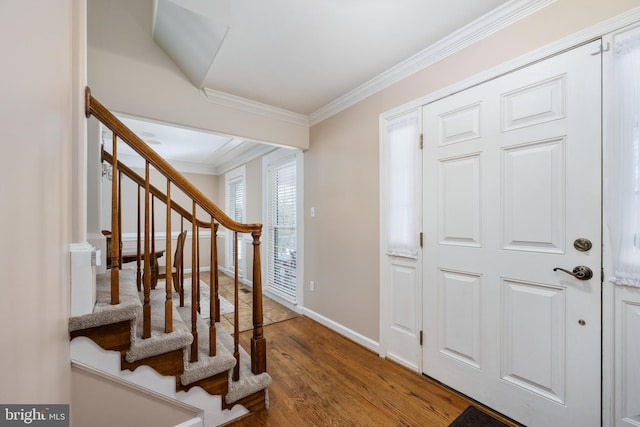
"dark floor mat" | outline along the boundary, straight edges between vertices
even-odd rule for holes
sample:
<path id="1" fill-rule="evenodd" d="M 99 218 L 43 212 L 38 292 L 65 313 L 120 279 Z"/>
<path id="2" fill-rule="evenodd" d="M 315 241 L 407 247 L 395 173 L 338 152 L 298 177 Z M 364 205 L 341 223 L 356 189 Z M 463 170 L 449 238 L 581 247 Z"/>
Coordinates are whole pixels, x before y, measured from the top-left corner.
<path id="1" fill-rule="evenodd" d="M 468 406 L 465 411 L 452 422 L 448 427 L 509 427 L 502 422 L 479 410 L 472 406 Z"/>

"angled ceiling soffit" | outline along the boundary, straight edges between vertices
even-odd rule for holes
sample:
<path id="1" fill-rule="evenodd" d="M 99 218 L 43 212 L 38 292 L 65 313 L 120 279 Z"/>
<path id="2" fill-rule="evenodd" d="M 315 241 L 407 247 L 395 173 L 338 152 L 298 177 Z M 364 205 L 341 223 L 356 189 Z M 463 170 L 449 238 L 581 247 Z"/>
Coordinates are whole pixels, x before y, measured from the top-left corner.
<path id="1" fill-rule="evenodd" d="M 153 40 L 181 70 L 197 88 L 201 88 L 204 80 L 230 28 L 227 24 L 229 12 L 228 0 L 154 0 L 154 11 Z"/>

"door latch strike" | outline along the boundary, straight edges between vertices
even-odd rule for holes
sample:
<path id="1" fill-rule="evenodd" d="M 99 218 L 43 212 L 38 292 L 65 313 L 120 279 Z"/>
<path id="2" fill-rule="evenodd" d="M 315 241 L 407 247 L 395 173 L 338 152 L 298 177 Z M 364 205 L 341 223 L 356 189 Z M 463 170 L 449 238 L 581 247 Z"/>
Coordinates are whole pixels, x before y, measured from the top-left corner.
<path id="1" fill-rule="evenodd" d="M 419 335 L 419 341 L 421 347 L 423 344 L 423 332 L 424 331 L 420 330 Z"/>

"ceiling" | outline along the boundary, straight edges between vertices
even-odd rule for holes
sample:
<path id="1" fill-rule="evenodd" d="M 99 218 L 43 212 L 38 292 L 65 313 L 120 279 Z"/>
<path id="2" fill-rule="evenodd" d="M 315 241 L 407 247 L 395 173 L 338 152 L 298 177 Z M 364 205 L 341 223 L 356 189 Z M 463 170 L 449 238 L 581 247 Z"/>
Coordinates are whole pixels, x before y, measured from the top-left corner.
<path id="1" fill-rule="evenodd" d="M 153 39 L 178 66 L 194 85 L 208 94 L 227 97 L 306 118 L 398 66 L 452 36 L 465 37 L 464 29 L 483 21 L 500 21 L 499 12 L 516 3 L 520 6 L 537 0 L 269 0 L 153 0 Z M 273 149 L 252 142 L 144 121 L 128 117 L 120 117 L 144 140 L 180 170 L 216 174 L 224 173 L 235 165 L 232 153 L 244 155 L 243 161 Z"/>

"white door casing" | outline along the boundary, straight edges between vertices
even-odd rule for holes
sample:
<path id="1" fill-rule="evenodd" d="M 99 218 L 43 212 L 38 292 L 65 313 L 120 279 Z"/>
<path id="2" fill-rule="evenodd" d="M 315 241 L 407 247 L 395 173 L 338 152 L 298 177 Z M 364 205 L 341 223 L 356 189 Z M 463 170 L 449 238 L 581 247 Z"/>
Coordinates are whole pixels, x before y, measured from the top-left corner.
<path id="1" fill-rule="evenodd" d="M 601 331 L 601 59 L 598 40 L 425 106 L 423 110 L 424 148 L 424 185 L 423 228 L 425 234 L 423 296 L 425 346 L 423 350 L 423 372 L 528 426 L 600 425 Z M 582 264 L 595 273 L 591 280 L 579 280 L 554 268 L 572 269 Z M 586 252 L 577 251 L 572 243 L 579 238 L 588 238 L 594 246 Z"/>

